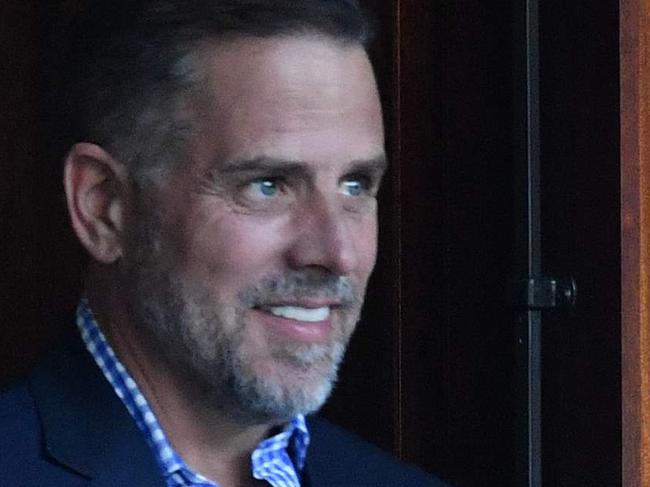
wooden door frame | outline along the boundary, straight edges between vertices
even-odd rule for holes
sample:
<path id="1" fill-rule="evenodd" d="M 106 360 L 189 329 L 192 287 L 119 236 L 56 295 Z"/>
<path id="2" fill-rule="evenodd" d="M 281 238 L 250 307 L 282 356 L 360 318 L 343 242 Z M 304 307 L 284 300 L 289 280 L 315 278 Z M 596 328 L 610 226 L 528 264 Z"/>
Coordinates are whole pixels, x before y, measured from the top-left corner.
<path id="1" fill-rule="evenodd" d="M 650 294 L 650 0 L 620 0 L 621 116 L 621 145 L 622 311 L 622 403 L 623 485 L 627 487 L 648 486 L 650 482 Z"/>

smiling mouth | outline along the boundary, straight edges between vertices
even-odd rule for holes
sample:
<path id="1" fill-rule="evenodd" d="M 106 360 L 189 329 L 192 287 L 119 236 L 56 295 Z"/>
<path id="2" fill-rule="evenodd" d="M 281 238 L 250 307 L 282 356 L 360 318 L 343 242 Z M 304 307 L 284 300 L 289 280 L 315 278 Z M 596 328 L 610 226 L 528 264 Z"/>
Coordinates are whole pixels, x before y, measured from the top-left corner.
<path id="1" fill-rule="evenodd" d="M 275 316 L 299 322 L 306 322 L 311 323 L 322 322 L 326 320 L 330 317 L 331 309 L 329 306 L 323 306 L 316 308 L 311 308 L 296 306 L 272 306 L 260 308 L 262 310 Z"/>

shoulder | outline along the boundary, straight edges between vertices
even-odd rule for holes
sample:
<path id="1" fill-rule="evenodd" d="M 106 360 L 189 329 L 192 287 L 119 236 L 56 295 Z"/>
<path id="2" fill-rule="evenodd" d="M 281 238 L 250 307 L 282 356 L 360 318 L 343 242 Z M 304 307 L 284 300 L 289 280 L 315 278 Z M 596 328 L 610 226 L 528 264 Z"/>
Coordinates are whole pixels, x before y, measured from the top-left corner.
<path id="1" fill-rule="evenodd" d="M 0 391 L 0 485 L 24 486 L 39 485 L 71 485 L 68 476 L 58 469 L 53 469 L 44 456 L 41 425 L 28 382 L 19 382 Z"/>
<path id="2" fill-rule="evenodd" d="M 41 362 L 26 378 L 0 388 L 0 485 L 25 486 L 45 485 L 72 486 L 83 485 L 84 479 L 65 468 L 54 460 L 45 441 L 47 435 L 44 426 L 43 413 L 36 389 L 41 386 L 45 387 L 41 394 L 51 395 L 51 392 L 60 389 L 65 381 L 60 375 L 58 361 L 49 357 L 59 354 L 58 350 Z M 63 414 L 65 410 L 64 404 L 56 404 L 55 414 Z"/>
<path id="3" fill-rule="evenodd" d="M 20 382 L 0 389 L 0 447 L 1 451 L 0 458 L 4 458 L 8 455 L 14 454 L 29 443 L 35 438 L 38 428 L 38 420 L 33 400 L 26 382 Z"/>
<path id="4" fill-rule="evenodd" d="M 311 436 L 311 444 L 308 456 L 308 469 L 314 487 L 321 485 L 391 487 L 448 487 L 445 483 L 415 467 L 400 461 L 359 437 L 321 418 L 309 418 L 308 422 Z"/>
<path id="5" fill-rule="evenodd" d="M 19 382 L 19 383 L 8 386 L 0 390 L 0 446 L 4 447 L 6 443 L 12 444 L 12 438 L 17 436 L 24 437 L 26 432 L 35 429 L 37 425 L 37 419 L 32 399 L 26 382 Z"/>

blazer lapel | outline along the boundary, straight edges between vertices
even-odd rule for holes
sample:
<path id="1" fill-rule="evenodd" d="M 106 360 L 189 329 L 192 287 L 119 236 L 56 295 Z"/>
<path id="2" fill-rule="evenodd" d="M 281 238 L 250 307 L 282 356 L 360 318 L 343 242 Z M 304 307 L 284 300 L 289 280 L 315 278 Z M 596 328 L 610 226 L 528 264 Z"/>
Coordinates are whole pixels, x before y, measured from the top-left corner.
<path id="1" fill-rule="evenodd" d="M 44 435 L 45 451 L 51 458 L 89 480 L 91 485 L 97 486 L 136 485 L 140 487 L 160 487 L 166 484 L 150 449 L 132 418 L 84 347 L 80 339 L 75 338 L 73 345 L 54 355 L 41 367 L 35 371 L 30 380 L 30 387 L 41 419 Z"/>

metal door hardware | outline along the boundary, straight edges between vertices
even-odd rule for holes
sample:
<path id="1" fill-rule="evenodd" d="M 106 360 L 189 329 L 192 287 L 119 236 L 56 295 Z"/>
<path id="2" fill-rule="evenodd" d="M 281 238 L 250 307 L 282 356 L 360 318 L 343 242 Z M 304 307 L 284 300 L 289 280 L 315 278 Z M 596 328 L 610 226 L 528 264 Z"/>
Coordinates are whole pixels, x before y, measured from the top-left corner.
<path id="1" fill-rule="evenodd" d="M 574 308 L 576 304 L 577 294 L 577 286 L 574 278 L 561 278 L 542 277 L 538 278 L 520 279 L 511 282 L 508 293 L 510 303 L 515 307 L 529 310 L 560 309 Z"/>

